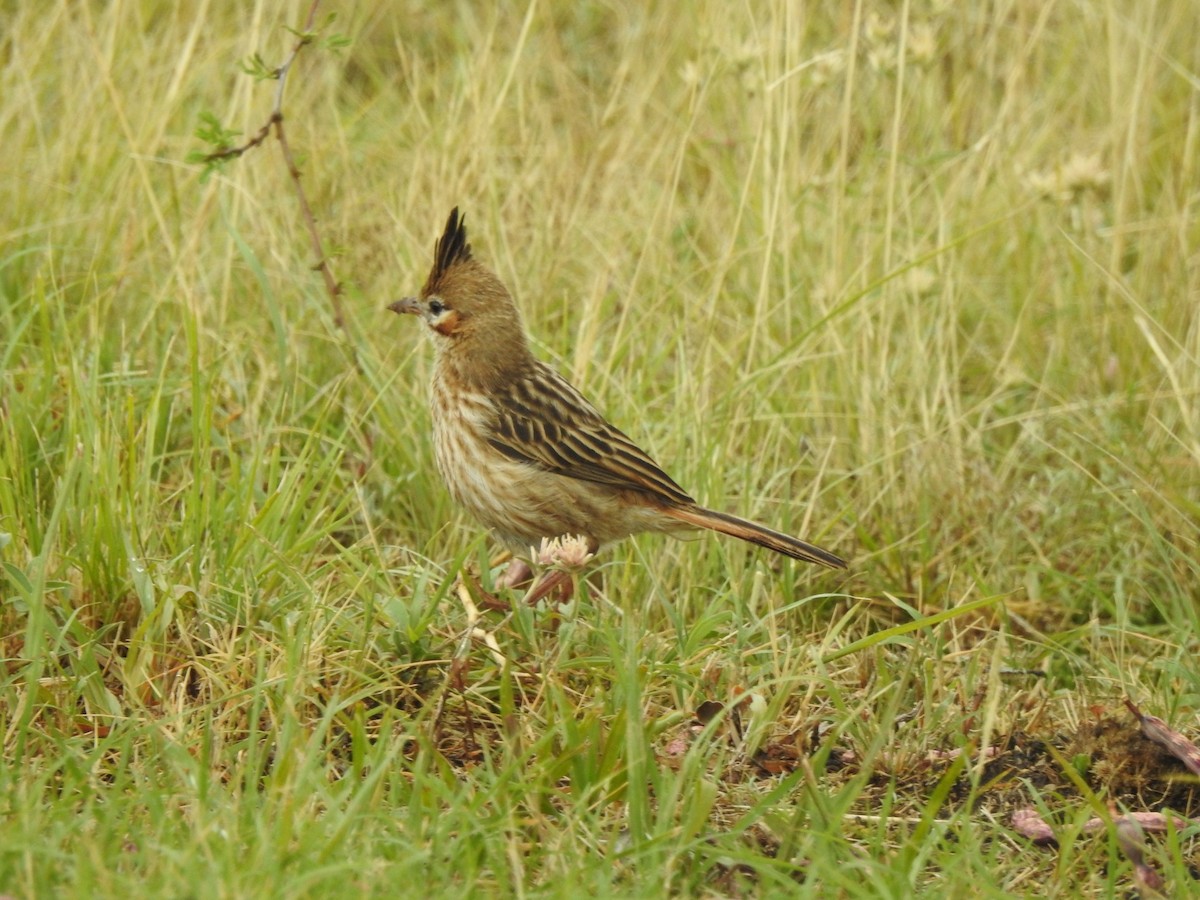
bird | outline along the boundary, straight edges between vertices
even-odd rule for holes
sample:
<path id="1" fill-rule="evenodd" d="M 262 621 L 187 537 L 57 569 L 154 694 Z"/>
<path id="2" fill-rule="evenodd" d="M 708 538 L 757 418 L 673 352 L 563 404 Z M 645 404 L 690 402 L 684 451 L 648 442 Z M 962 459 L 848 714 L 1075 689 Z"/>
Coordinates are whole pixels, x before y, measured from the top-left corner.
<path id="1" fill-rule="evenodd" d="M 701 506 L 641 448 L 602 415 L 572 384 L 532 353 L 517 305 L 500 278 L 472 254 L 463 217 L 455 206 L 435 244 L 433 266 L 419 294 L 390 302 L 388 310 L 422 319 L 436 350 L 429 399 L 436 467 L 455 501 L 498 537 L 521 565 L 541 542 L 563 536 L 582 536 L 592 554 L 637 532 L 659 532 L 683 538 L 701 528 L 719 532 L 799 560 L 837 569 L 847 568 L 846 560 L 813 544 L 745 518 Z M 509 587 L 532 573 L 526 563 L 506 583 Z"/>

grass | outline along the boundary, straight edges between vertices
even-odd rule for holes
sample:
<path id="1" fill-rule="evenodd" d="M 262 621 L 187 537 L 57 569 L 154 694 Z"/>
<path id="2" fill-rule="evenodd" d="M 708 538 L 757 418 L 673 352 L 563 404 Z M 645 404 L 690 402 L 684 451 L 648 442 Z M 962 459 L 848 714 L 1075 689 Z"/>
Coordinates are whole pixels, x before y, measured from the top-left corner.
<path id="1" fill-rule="evenodd" d="M 1200 814 L 1197 791 L 1135 733 L 1123 697 L 1195 738 L 1200 704 L 1200 217 L 1200 60 L 1194 3 L 894 4 L 534 4 L 501 12 L 465 5 L 337 9 L 349 48 L 302 52 L 284 100 L 287 128 L 345 293 L 346 327 L 335 324 L 273 141 L 203 182 L 186 160 L 202 111 L 249 135 L 266 119 L 273 88 L 239 74 L 240 59 L 283 59 L 306 3 L 177 6 L 146 0 L 13 7 L 0 30 L 0 113 L 10 177 L 0 180 L 0 635 L 2 892 L 9 895 L 370 896 L 416 886 L 429 895 L 1119 896 L 1133 877 L 1112 830 L 1084 837 L 1082 823 L 1107 805 Z M 712 536 L 684 544 L 643 536 L 609 552 L 574 608 L 477 614 L 453 586 L 459 571 L 486 572 L 491 545 L 450 503 L 433 470 L 424 395 L 431 357 L 416 328 L 382 308 L 423 281 L 438 227 L 454 204 L 465 209 L 475 250 L 514 288 L 537 347 L 700 498 L 803 535 L 852 559 L 848 574 L 818 572 Z M 1193 891 L 1200 857 L 1195 828 L 1149 839 L 1149 858 L 1175 892 Z M 1036 848 L 1012 829 L 1012 810 L 1037 806 L 1063 836 L 1057 849 Z"/>

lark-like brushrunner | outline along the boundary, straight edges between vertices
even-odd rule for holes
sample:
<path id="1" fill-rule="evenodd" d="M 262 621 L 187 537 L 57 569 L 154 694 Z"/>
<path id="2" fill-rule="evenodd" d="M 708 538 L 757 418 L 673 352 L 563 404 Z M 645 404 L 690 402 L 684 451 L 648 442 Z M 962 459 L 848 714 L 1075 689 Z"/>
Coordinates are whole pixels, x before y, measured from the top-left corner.
<path id="1" fill-rule="evenodd" d="M 572 385 L 531 353 L 518 310 L 509 292 L 494 273 L 473 257 L 462 218 L 455 208 L 435 246 L 433 269 L 418 296 L 395 301 L 388 309 L 419 316 L 428 327 L 437 353 L 432 385 L 431 406 L 436 462 L 452 496 L 519 556 L 525 556 L 545 538 L 582 534 L 593 550 L 641 531 L 677 533 L 706 528 L 754 543 L 791 557 L 835 568 L 846 568 L 844 560 L 817 546 L 746 519 L 702 507 L 651 458 L 603 416 Z"/>

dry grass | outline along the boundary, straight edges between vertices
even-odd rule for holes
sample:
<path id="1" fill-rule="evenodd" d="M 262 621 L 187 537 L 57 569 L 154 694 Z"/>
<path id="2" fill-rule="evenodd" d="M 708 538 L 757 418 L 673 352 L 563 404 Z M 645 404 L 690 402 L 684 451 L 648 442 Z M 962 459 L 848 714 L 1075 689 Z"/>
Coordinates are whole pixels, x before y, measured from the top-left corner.
<path id="1" fill-rule="evenodd" d="M 62 2 L 10 9 L 0 29 L 0 117 L 10 174 L 0 187 L 0 536 L 4 840 L 0 891 L 12 895 L 377 895 L 411 884 L 437 894 L 1107 896 L 1129 890 L 1131 870 L 1112 834 L 1070 840 L 1099 805 L 1200 812 L 1194 787 L 1138 738 L 1119 701 L 1127 696 L 1195 738 L 1200 695 L 1200 218 L 1200 19 L 1191 1 L 896 5 L 883 12 L 850 4 L 535 4 L 506 12 L 440 4 L 339 10 L 347 50 L 306 49 L 287 88 L 287 126 L 346 296 L 346 329 L 336 327 L 273 143 L 202 181 L 187 159 L 202 111 L 250 134 L 269 111 L 271 89 L 238 73 L 250 53 L 281 59 L 307 4 L 186 7 L 143 0 Z M 383 305 L 422 282 L 439 224 L 454 204 L 465 208 L 475 248 L 515 289 L 539 348 L 698 497 L 800 533 L 852 559 L 849 575 L 816 572 L 713 537 L 684 545 L 648 536 L 608 554 L 580 603 L 559 615 L 522 609 L 477 617 L 452 587 L 457 572 L 487 570 L 489 542 L 451 507 L 433 472 L 423 398 L 429 348 Z M 1196 827 L 1149 842 L 1152 861 L 1179 894 L 1195 888 Z M 1058 851 L 1035 848 L 1011 829 L 1011 811 L 1032 803 L 1063 829 Z"/>

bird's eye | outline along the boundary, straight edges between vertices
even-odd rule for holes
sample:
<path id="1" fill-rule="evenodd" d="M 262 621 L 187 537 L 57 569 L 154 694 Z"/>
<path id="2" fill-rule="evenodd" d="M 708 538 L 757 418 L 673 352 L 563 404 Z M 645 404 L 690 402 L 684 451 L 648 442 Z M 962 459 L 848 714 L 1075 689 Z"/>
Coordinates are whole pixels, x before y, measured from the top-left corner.
<path id="1" fill-rule="evenodd" d="M 429 308 L 430 312 L 435 315 L 440 315 L 446 308 L 442 301 L 436 298 L 429 301 Z"/>

